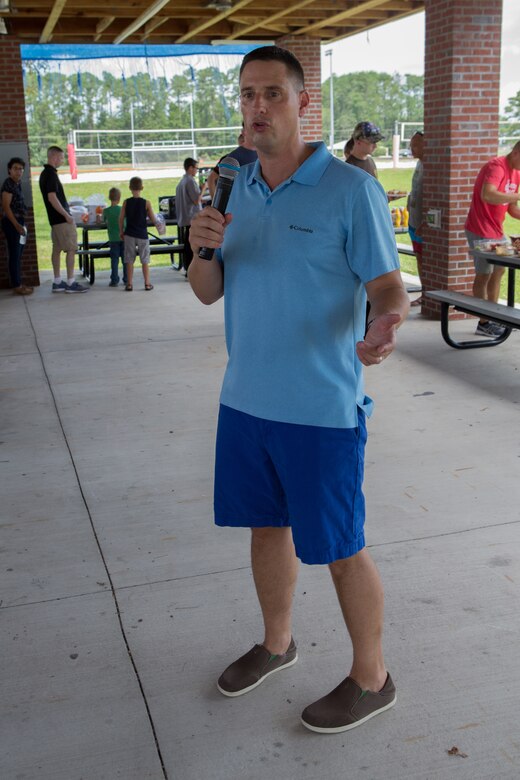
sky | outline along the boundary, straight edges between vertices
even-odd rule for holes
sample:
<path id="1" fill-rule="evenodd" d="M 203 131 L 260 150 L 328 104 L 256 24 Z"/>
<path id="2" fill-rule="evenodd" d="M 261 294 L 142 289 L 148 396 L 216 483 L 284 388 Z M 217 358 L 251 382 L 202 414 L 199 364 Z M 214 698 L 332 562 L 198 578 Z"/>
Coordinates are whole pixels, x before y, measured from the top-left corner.
<path id="1" fill-rule="evenodd" d="M 322 79 L 327 79 L 330 74 L 330 57 L 325 56 L 325 51 L 332 48 L 332 68 L 335 75 L 342 75 L 352 72 L 364 70 L 373 70 L 383 72 L 420 75 L 424 73 L 424 13 L 419 13 L 407 18 L 343 40 L 322 48 Z M 509 98 L 514 96 L 520 89 L 520 0 L 503 0 L 503 16 L 500 108 L 503 110 Z"/>

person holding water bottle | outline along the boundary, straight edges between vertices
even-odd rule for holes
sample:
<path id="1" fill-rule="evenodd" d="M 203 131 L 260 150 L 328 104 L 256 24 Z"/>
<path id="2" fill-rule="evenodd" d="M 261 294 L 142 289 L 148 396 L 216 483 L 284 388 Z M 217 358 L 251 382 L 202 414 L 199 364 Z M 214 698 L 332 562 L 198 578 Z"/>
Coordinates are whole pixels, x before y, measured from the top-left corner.
<path id="1" fill-rule="evenodd" d="M 18 157 L 12 157 L 7 164 L 8 176 L 3 183 L 1 189 L 2 211 L 3 209 L 2 228 L 7 242 L 8 258 L 8 267 L 11 285 L 14 295 L 29 295 L 33 293 L 33 288 L 22 284 L 21 261 L 26 241 L 27 231 L 25 224 L 26 209 L 21 186 L 21 182 L 25 168 L 25 161 Z"/>

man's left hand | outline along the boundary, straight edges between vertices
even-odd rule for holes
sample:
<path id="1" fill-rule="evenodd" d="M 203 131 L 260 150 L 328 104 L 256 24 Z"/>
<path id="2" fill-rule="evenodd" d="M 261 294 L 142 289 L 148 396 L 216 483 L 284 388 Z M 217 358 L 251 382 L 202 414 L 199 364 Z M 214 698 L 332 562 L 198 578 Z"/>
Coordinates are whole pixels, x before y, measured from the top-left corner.
<path id="1" fill-rule="evenodd" d="M 394 349 L 396 345 L 396 327 L 402 319 L 398 313 L 388 313 L 376 316 L 371 322 L 368 329 L 364 340 L 357 343 L 356 348 L 357 355 L 363 365 L 367 366 L 380 364 Z"/>

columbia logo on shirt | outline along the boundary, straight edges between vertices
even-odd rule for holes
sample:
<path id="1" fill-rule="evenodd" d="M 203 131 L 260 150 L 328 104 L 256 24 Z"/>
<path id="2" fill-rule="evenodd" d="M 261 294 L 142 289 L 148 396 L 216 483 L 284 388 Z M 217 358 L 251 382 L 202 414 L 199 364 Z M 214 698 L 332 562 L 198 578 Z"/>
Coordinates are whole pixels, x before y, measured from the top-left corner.
<path id="1" fill-rule="evenodd" d="M 313 229 L 296 225 L 289 225 L 289 229 L 301 232 L 304 232 L 312 234 L 314 232 Z"/>

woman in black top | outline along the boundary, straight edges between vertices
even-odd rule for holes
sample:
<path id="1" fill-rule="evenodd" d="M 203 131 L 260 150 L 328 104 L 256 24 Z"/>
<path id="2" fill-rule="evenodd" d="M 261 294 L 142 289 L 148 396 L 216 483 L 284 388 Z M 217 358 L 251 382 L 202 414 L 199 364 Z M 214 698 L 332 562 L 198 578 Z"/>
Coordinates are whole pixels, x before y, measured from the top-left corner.
<path id="1" fill-rule="evenodd" d="M 9 273 L 13 294 L 28 295 L 33 292 L 33 288 L 23 285 L 21 279 L 21 260 L 27 234 L 25 223 L 26 208 L 21 187 L 21 181 L 25 168 L 25 163 L 23 159 L 15 157 L 10 159 L 7 165 L 8 175 L 1 187 L 1 195 L 3 215 L 2 220 L 2 227 L 7 243 Z"/>

